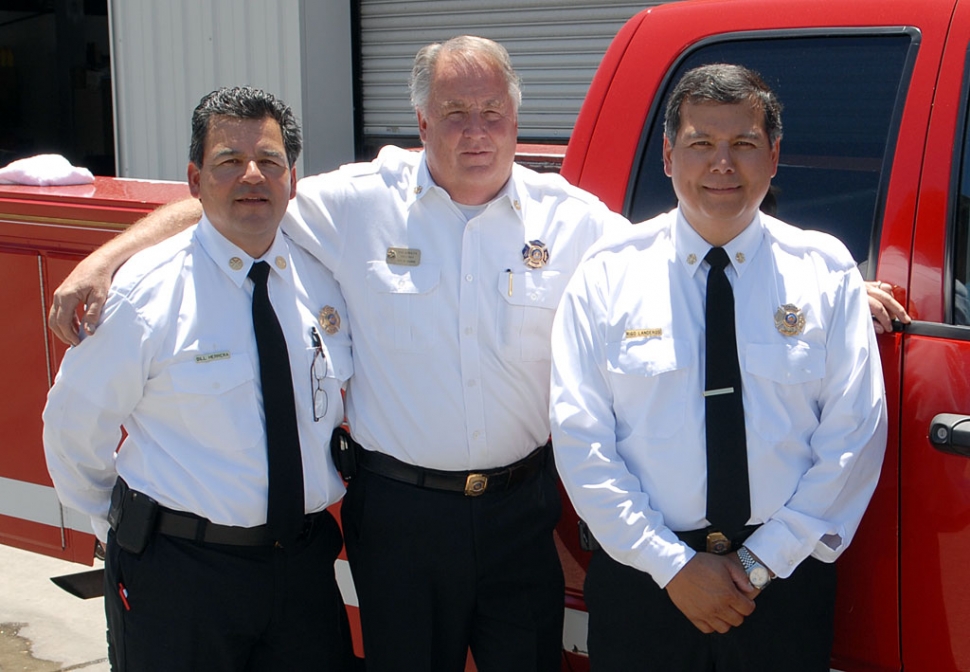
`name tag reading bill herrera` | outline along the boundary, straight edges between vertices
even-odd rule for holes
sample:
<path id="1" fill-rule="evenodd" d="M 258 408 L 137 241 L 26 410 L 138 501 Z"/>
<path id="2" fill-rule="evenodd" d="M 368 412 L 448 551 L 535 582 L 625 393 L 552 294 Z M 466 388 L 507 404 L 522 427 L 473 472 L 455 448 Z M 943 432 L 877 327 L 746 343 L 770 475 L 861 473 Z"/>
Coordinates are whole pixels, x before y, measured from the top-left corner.
<path id="1" fill-rule="evenodd" d="M 421 253 L 420 249 L 393 247 L 388 247 L 386 254 L 386 263 L 393 265 L 410 266 L 416 266 L 420 265 Z"/>
<path id="2" fill-rule="evenodd" d="M 196 363 L 201 364 L 221 360 L 229 359 L 231 356 L 229 351 L 222 351 L 224 352 L 211 353 L 198 355 L 194 358 Z"/>
<path id="3" fill-rule="evenodd" d="M 638 338 L 647 338 L 662 337 L 662 329 L 658 328 L 653 329 L 638 329 L 626 330 L 624 336 L 625 339 Z"/>

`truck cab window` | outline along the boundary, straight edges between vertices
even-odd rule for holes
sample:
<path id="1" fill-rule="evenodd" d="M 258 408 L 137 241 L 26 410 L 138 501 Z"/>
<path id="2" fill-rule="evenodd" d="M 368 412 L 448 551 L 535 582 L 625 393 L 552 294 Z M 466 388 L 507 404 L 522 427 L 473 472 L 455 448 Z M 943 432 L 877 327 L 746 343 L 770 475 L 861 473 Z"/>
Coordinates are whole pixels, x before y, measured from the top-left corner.
<path id="1" fill-rule="evenodd" d="M 962 137 L 960 157 L 959 180 L 956 203 L 952 204 L 951 231 L 950 262 L 952 270 L 952 284 L 948 289 L 947 305 L 952 324 L 966 326 L 970 326 L 970 297 L 968 291 L 970 268 L 970 204 L 970 81 L 964 84 Z"/>
<path id="2" fill-rule="evenodd" d="M 858 263 L 867 261 L 878 238 L 885 189 L 890 171 L 900 114 L 919 37 L 915 31 L 897 30 L 890 33 L 780 35 L 759 39 L 745 38 L 705 44 L 687 54 L 669 74 L 662 100 L 651 112 L 641 145 L 638 170 L 632 178 L 626 215 L 634 222 L 642 221 L 676 206 L 676 199 L 662 166 L 663 110 L 667 95 L 683 73 L 701 64 L 721 62 L 738 63 L 758 71 L 779 96 L 783 106 L 783 134 L 779 169 L 762 209 L 794 225 L 829 232 L 844 241 Z"/>

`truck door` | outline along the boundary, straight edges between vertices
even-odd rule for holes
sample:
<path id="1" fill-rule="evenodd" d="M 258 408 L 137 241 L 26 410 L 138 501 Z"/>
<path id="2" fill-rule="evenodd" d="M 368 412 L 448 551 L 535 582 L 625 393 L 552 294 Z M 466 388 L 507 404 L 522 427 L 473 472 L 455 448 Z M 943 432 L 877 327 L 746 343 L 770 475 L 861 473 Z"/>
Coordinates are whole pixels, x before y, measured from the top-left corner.
<path id="1" fill-rule="evenodd" d="M 43 408 L 56 366 L 65 348 L 60 343 L 54 344 L 46 328 L 46 311 L 50 294 L 78 260 L 46 256 L 37 250 L 16 246 L 0 247 L 0 283 L 9 290 L 4 293 L 10 317 L 5 328 L 0 330 L 0 349 L 4 354 L 5 364 L 0 370 L 0 386 L 4 391 L 4 403 L 0 405 L 0 517 L 0 543 L 11 545 L 77 562 L 91 563 L 95 541 L 87 518 L 60 506 L 47 471 L 41 438 L 42 426 L 39 410 Z"/>
<path id="2" fill-rule="evenodd" d="M 98 178 L 93 185 L 54 187 L 0 186 L 0 284 L 4 289 L 4 319 L 0 334 L 0 349 L 3 359 L 0 376 L 3 401 L 0 405 L 0 543 L 81 563 L 92 564 L 95 542 L 88 517 L 61 506 L 47 472 L 43 448 L 41 413 L 65 348 L 46 328 L 46 317 L 53 291 L 84 256 L 157 205 L 188 196 L 185 183 L 144 182 Z"/>
<path id="3" fill-rule="evenodd" d="M 955 11 L 941 65 L 927 138 L 911 258 L 909 309 L 917 321 L 906 329 L 903 339 L 903 361 L 900 459 L 902 656 L 905 670 L 970 670 L 970 512 L 970 442 L 961 438 L 961 423 L 970 419 L 970 315 L 966 290 L 970 279 L 970 207 L 970 120 L 968 64 L 968 40 L 970 36 L 970 6 L 962 0 Z M 934 423 L 940 414 L 952 415 Z"/>

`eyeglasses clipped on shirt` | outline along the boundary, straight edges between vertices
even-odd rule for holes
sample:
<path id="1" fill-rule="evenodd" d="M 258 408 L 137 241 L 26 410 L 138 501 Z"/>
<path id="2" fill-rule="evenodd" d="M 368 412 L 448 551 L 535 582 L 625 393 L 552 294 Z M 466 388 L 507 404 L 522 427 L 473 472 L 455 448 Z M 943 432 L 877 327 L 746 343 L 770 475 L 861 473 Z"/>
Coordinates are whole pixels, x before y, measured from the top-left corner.
<path id="1" fill-rule="evenodd" d="M 326 377 L 327 369 L 326 357 L 322 345 L 322 341 L 316 327 L 311 327 L 311 340 L 315 350 L 310 369 L 311 389 L 313 408 L 313 416 L 314 422 L 318 422 L 326 416 L 329 401 L 327 392 L 323 387 L 323 382 Z"/>

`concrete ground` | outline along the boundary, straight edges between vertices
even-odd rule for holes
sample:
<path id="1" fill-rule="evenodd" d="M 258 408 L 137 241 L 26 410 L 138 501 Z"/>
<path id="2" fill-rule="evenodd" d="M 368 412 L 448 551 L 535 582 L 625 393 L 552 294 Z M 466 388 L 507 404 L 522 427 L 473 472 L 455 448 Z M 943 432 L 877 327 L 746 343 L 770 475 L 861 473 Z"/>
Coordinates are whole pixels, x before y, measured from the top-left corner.
<path id="1" fill-rule="evenodd" d="M 50 577 L 88 571 L 92 568 L 0 545 L 0 666 L 0 672 L 54 672 L 58 671 L 109 672 L 102 598 L 83 600 L 69 594 L 51 582 Z"/>

